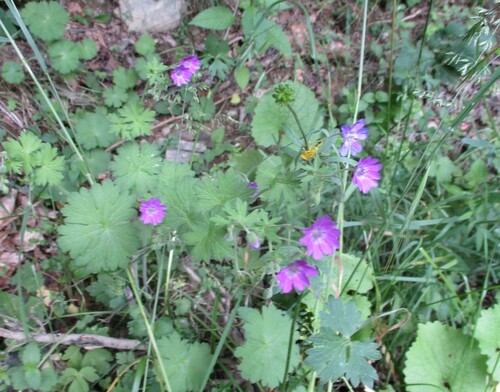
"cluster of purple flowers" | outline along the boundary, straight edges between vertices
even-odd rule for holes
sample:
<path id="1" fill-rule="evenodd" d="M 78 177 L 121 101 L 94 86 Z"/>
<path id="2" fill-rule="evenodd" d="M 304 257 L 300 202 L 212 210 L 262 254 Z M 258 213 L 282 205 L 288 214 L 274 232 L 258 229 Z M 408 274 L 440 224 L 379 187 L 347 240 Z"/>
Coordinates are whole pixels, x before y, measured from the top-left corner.
<path id="1" fill-rule="evenodd" d="M 182 59 L 178 66 L 173 69 L 171 73 L 171 77 L 173 82 L 176 86 L 181 86 L 189 83 L 192 77 L 200 68 L 200 62 L 196 55 L 188 57 Z"/>
<path id="2" fill-rule="evenodd" d="M 303 230 L 304 236 L 298 241 L 306 247 L 307 256 L 319 261 L 324 255 L 332 255 L 339 246 L 340 230 L 337 229 L 337 224 L 333 222 L 330 216 L 322 216 L 316 220 L 312 226 Z M 304 290 L 310 283 L 308 277 L 318 275 L 316 267 L 310 265 L 304 260 L 297 260 L 279 271 L 276 276 L 278 285 L 285 294 L 291 292 L 293 288 L 298 291 Z M 358 188 L 361 193 L 368 193 L 370 189 L 377 187 L 381 177 L 380 173 L 382 166 L 375 157 L 361 158 L 354 170 L 352 182 Z M 343 143 L 339 149 L 339 155 L 346 157 L 356 156 L 363 150 L 360 141 L 366 140 L 368 136 L 368 129 L 365 125 L 365 120 L 361 119 L 352 125 L 345 125 L 341 127 L 343 139 Z"/>
<path id="3" fill-rule="evenodd" d="M 324 255 L 332 255 L 339 247 L 340 230 L 337 229 L 337 225 L 330 216 L 322 216 L 316 220 L 312 226 L 307 228 L 303 229 L 304 236 L 298 241 L 306 247 L 306 255 L 316 260 L 320 260 Z M 298 292 L 303 290 L 310 285 L 309 276 L 315 276 L 319 273 L 316 268 L 310 265 L 304 260 L 297 260 L 280 270 L 276 276 L 278 281 L 278 285 L 285 294 L 291 292 L 294 287 Z"/>
<path id="4" fill-rule="evenodd" d="M 360 159 L 354 171 L 352 182 L 363 193 L 368 193 L 370 189 L 378 186 L 378 181 L 381 177 L 380 173 L 382 166 L 376 158 L 370 157 Z M 341 127 L 343 139 L 343 143 L 339 149 L 339 155 L 348 157 L 358 155 L 362 150 L 361 140 L 365 140 L 368 136 L 368 129 L 365 125 L 365 120 L 361 119 L 351 126 L 345 125 Z"/>

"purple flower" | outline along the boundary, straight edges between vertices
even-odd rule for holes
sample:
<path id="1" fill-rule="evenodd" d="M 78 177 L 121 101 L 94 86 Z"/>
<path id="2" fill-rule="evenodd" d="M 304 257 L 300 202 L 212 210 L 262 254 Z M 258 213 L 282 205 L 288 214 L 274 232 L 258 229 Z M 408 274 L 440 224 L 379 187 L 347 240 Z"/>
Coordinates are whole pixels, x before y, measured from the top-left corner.
<path id="1" fill-rule="evenodd" d="M 256 250 L 261 248 L 261 240 L 255 233 L 249 232 L 251 233 L 247 233 L 247 242 L 250 247 L 251 248 Z"/>
<path id="2" fill-rule="evenodd" d="M 316 276 L 318 273 L 317 269 L 313 266 L 309 265 L 305 260 L 297 260 L 283 268 L 277 273 L 276 278 L 278 281 L 278 286 L 281 288 L 282 292 L 286 294 L 291 292 L 294 287 L 298 292 L 303 290 L 311 284 L 307 276 Z"/>
<path id="3" fill-rule="evenodd" d="M 190 80 L 192 75 L 191 71 L 187 68 L 181 65 L 180 65 L 173 69 L 171 73 L 171 77 L 173 81 L 176 86 L 181 86 L 189 83 Z"/>
<path id="4" fill-rule="evenodd" d="M 196 55 L 188 57 L 184 58 L 180 63 L 180 66 L 182 66 L 188 70 L 191 74 L 192 75 L 193 74 L 200 69 L 200 62 Z"/>
<path id="5" fill-rule="evenodd" d="M 255 198 L 259 193 L 259 187 L 257 183 L 253 182 L 249 182 L 247 185 L 248 187 L 256 189 L 255 190 L 255 192 L 249 197 L 251 198 Z"/>
<path id="6" fill-rule="evenodd" d="M 365 120 L 361 119 L 351 126 L 347 125 L 343 125 L 341 128 L 343 136 L 344 142 L 339 150 L 339 154 L 344 157 L 349 155 L 354 156 L 358 155 L 362 150 L 362 146 L 359 140 L 365 140 L 368 135 L 368 130 L 365 126 Z"/>
<path id="7" fill-rule="evenodd" d="M 144 224 L 151 224 L 155 226 L 161 223 L 163 219 L 167 212 L 165 212 L 167 207 L 161 204 L 161 200 L 156 198 L 150 198 L 148 201 L 142 202 L 139 209 L 141 214 L 140 219 Z"/>
<path id="8" fill-rule="evenodd" d="M 354 171 L 352 183 L 358 187 L 361 192 L 366 194 L 372 188 L 378 186 L 378 181 L 381 177 L 380 172 L 382 166 L 376 158 L 370 157 L 365 158 L 361 158 L 358 163 Z"/>
<path id="9" fill-rule="evenodd" d="M 305 245 L 307 248 L 307 256 L 312 257 L 316 260 L 320 260 L 325 255 L 332 255 L 339 246 L 340 230 L 337 229 L 337 225 L 330 216 L 322 216 L 316 220 L 312 226 L 303 230 L 304 236 L 299 240 L 301 244 Z"/>

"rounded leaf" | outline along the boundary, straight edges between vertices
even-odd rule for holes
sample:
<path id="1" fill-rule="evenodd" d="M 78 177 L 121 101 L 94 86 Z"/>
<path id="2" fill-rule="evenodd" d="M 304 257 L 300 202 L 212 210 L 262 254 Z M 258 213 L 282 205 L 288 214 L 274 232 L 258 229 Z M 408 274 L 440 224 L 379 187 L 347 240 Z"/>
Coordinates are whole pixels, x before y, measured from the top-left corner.
<path id="1" fill-rule="evenodd" d="M 136 216 L 136 211 L 133 207 L 136 199 L 108 180 L 100 184 L 94 184 L 91 189 L 82 188 L 79 192 L 70 194 L 68 198 L 68 203 L 62 210 L 65 217 L 65 224 L 59 227 L 59 233 L 58 244 L 62 250 L 70 253 L 74 268 L 80 268 L 89 273 L 98 273 L 102 271 L 113 271 L 128 264 L 130 258 L 140 246 L 137 229 L 131 224 L 131 219 Z"/>

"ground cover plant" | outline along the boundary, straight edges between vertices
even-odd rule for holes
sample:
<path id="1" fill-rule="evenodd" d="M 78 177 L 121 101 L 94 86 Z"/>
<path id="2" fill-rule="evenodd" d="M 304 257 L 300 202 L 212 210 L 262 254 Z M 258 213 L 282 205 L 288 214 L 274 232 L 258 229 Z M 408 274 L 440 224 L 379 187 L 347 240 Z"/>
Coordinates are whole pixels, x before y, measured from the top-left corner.
<path id="1" fill-rule="evenodd" d="M 28 1 L 19 6 L 8 0 L 0 11 L 1 76 L 0 111 L 0 391 L 9 391 L 403 391 L 497 391 L 500 381 L 500 308 L 498 300 L 500 226 L 498 88 L 499 70 L 498 1 L 413 2 L 278 1 L 274 0 L 189 2 L 184 20 L 172 34 L 128 33 L 112 3 Z"/>

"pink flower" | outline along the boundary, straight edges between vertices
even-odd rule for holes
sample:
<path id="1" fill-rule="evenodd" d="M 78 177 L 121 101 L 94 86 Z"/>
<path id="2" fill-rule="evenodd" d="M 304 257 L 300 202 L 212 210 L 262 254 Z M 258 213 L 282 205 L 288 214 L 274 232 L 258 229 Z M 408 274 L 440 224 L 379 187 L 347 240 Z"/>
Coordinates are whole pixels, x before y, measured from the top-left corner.
<path id="1" fill-rule="evenodd" d="M 191 78 L 192 74 L 189 69 L 188 69 L 181 65 L 180 65 L 173 69 L 171 73 L 171 77 L 173 81 L 176 86 L 181 86 L 189 83 L 189 82 Z"/>
<path id="2" fill-rule="evenodd" d="M 166 209 L 167 207 L 161 204 L 161 199 L 151 198 L 148 201 L 142 202 L 139 209 L 140 211 L 140 220 L 145 224 L 150 224 L 155 226 L 161 223 L 166 214 Z"/>
<path id="3" fill-rule="evenodd" d="M 320 260 L 325 255 L 332 255 L 339 246 L 340 230 L 337 229 L 337 225 L 330 216 L 323 216 L 318 218 L 312 226 L 303 230 L 304 236 L 299 240 L 301 244 L 305 245 L 307 249 L 307 256 L 312 257 L 316 260 Z"/>
<path id="4" fill-rule="evenodd" d="M 257 183 L 253 182 L 250 182 L 246 185 L 249 187 L 255 189 L 255 192 L 249 197 L 251 198 L 255 198 L 259 193 L 259 187 Z"/>
<path id="5" fill-rule="evenodd" d="M 368 193 L 370 189 L 374 187 L 378 187 L 378 181 L 381 177 L 380 173 L 382 166 L 376 158 L 370 157 L 365 158 L 361 158 L 358 163 L 354 171 L 352 183 L 357 186 L 362 193 Z"/>
<path id="6" fill-rule="evenodd" d="M 344 142 L 339 150 L 339 154 L 344 157 L 349 155 L 354 156 L 358 155 L 362 150 L 362 144 L 357 140 L 365 140 L 368 136 L 368 130 L 365 126 L 365 120 L 361 119 L 351 126 L 343 125 L 341 128 L 343 136 Z"/>
<path id="7" fill-rule="evenodd" d="M 192 75 L 193 74 L 200 69 L 200 62 L 196 55 L 188 57 L 187 57 L 182 60 L 181 59 L 180 65 L 187 69 L 191 74 Z"/>
<path id="8" fill-rule="evenodd" d="M 277 273 L 276 278 L 278 281 L 278 285 L 285 294 L 290 293 L 294 287 L 298 292 L 303 290 L 311 284 L 307 276 L 316 276 L 318 273 L 317 269 L 313 266 L 309 265 L 305 260 L 297 260 L 282 269 Z"/>

